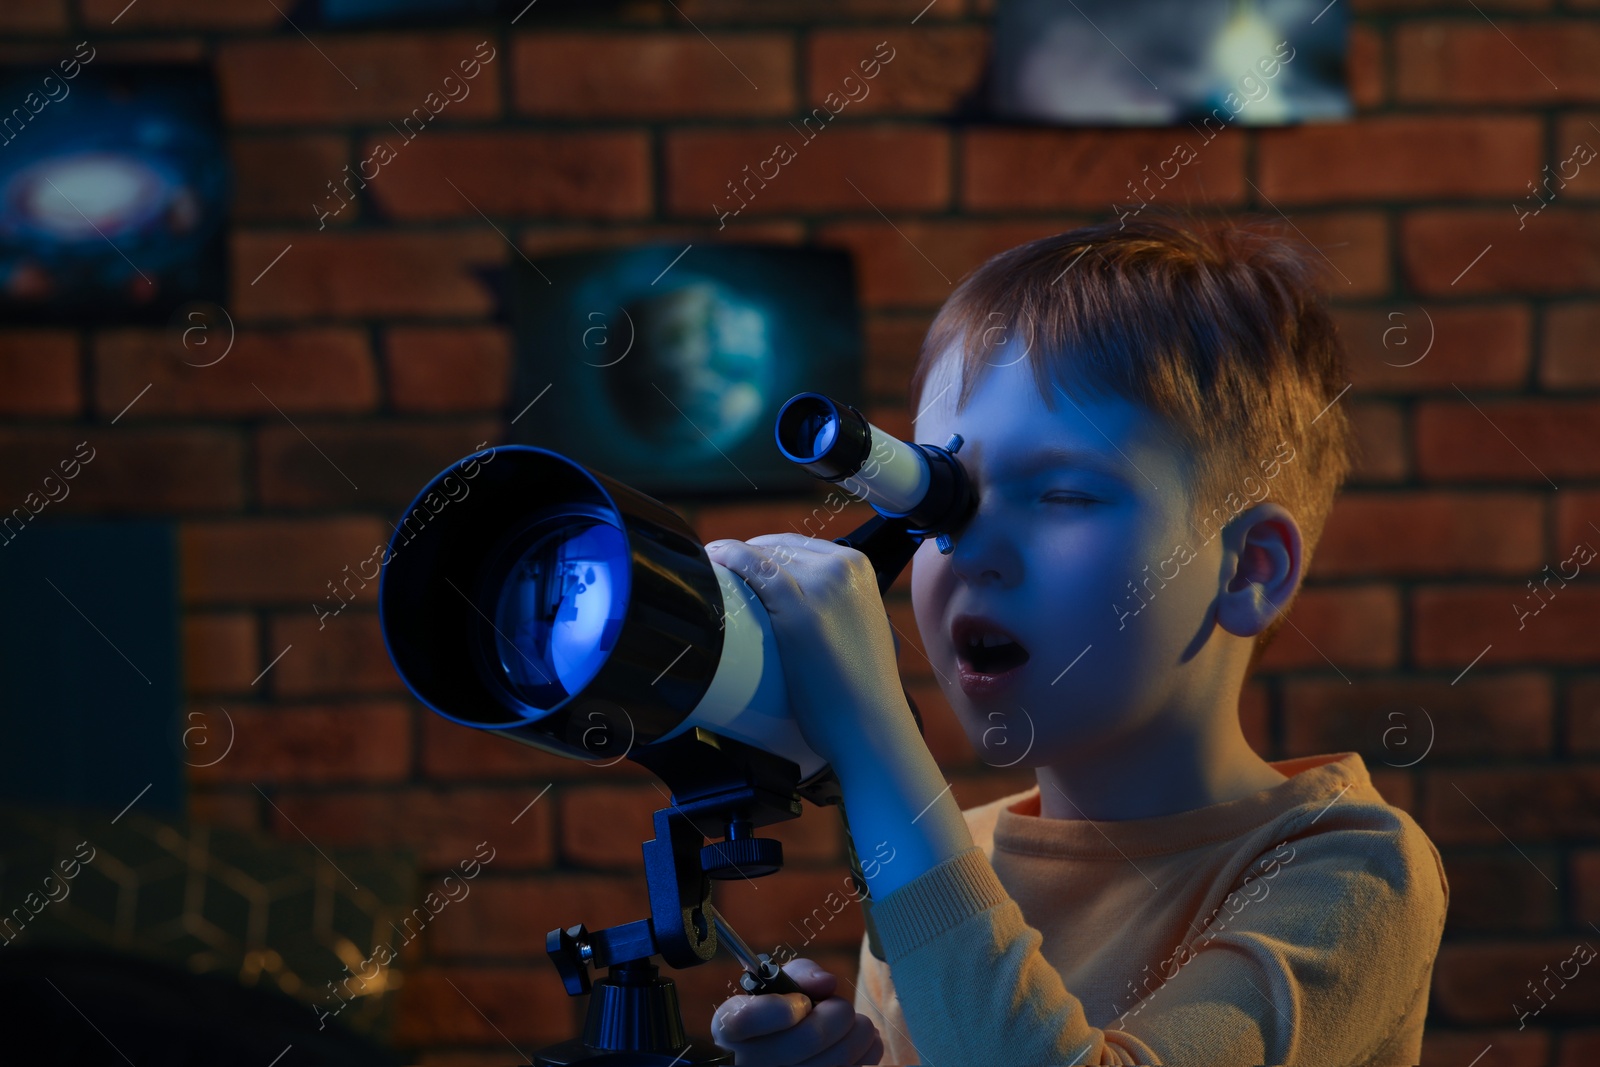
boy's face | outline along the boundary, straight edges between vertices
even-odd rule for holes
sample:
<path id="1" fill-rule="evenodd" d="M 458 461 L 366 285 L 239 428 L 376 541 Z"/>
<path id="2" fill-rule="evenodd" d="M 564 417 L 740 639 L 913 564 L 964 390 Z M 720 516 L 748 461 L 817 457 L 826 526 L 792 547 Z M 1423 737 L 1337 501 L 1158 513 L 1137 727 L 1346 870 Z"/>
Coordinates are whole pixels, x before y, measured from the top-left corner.
<path id="1" fill-rule="evenodd" d="M 919 629 L 942 688 L 980 758 L 994 766 L 1058 764 L 1112 749 L 1146 726 L 1159 730 L 1203 715 L 1229 680 L 1210 635 L 1222 563 L 1222 538 L 1205 545 L 1189 522 L 1183 456 L 1162 438 L 1159 421 L 1149 410 L 1119 398 L 1071 400 L 1057 388 L 1054 413 L 1045 408 L 1026 361 L 989 367 L 964 412 L 955 414 L 957 361 L 947 352 L 925 387 L 914 440 L 942 445 L 956 432 L 965 439 L 958 455 L 977 495 L 977 508 L 947 556 L 929 538 L 913 559 L 912 598 Z M 986 694 L 965 692 L 952 622 L 962 614 L 983 615 L 1017 638 L 1029 655 L 1002 690 Z M 1048 447 L 1082 453 L 1085 461 L 1053 462 L 1027 470 L 1029 456 Z M 1181 567 L 1173 557 L 1180 542 L 1195 552 Z"/>

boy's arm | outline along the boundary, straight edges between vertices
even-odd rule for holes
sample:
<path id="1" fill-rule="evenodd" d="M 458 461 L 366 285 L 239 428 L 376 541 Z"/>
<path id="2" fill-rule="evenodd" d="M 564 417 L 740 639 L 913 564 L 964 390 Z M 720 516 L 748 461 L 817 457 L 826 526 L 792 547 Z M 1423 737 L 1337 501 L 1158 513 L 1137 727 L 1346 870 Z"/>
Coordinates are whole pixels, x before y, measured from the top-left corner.
<path id="1" fill-rule="evenodd" d="M 873 955 L 867 938 L 863 936 L 859 952 L 857 977 L 852 987 L 855 1010 L 870 1019 L 877 1028 L 883 1044 L 884 1053 L 879 1062 L 884 1067 L 902 1067 L 919 1062 L 918 1054 L 905 1029 L 905 1023 L 895 1002 L 893 986 L 886 964 Z"/>
<path id="2" fill-rule="evenodd" d="M 840 771 L 853 829 L 909 843 L 904 867 L 898 855 L 872 884 L 873 913 L 908 1029 L 928 1065 L 1191 1062 L 1308 1064 L 1367 1062 L 1404 1028 L 1419 1025 L 1449 892 L 1432 845 L 1408 817 L 1382 805 L 1338 804 L 1279 854 L 1270 874 L 1249 882 L 1165 961 L 1148 961 L 1163 981 L 1109 1028 L 1089 1026 L 1082 1005 L 1039 952 L 1042 939 L 1002 888 L 981 848 L 954 851 L 943 820 L 923 829 L 949 794 L 914 821 L 892 826 L 905 810 L 891 800 L 871 817 L 858 816 L 874 794 L 862 764 Z M 908 746 L 885 760 L 888 781 L 917 782 L 920 746 Z M 1128 972 L 1137 976 L 1144 961 L 1129 961 Z"/>
<path id="3" fill-rule="evenodd" d="M 1020 911 L 1001 886 L 982 850 L 974 845 L 964 816 L 921 737 L 905 735 L 906 717 L 863 717 L 875 727 L 834 762 L 858 855 L 868 842 L 887 841 L 894 851 L 868 880 L 875 921 L 915 1046 L 928 1067 L 1037 1064 L 1161 1062 L 1140 1041 L 1110 1042 L 1084 1018 L 1082 1007 L 1038 951 L 1040 934 L 1022 923 Z"/>

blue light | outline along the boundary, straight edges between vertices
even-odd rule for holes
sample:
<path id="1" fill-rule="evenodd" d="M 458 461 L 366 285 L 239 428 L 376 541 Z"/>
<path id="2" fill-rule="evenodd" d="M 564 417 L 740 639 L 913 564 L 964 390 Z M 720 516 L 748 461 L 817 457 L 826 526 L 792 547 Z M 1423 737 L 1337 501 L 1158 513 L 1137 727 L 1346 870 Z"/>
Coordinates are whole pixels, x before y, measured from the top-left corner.
<path id="1" fill-rule="evenodd" d="M 496 645 L 500 664 L 514 692 L 527 704 L 548 710 L 592 681 L 616 644 L 628 603 L 630 555 L 624 533 L 615 526 L 589 519 L 577 519 L 536 541 L 513 563 L 501 587 L 496 610 Z"/>
<path id="2" fill-rule="evenodd" d="M 838 420 L 830 417 L 821 420 L 821 425 L 814 429 L 813 457 L 821 457 L 833 443 L 837 434 Z"/>

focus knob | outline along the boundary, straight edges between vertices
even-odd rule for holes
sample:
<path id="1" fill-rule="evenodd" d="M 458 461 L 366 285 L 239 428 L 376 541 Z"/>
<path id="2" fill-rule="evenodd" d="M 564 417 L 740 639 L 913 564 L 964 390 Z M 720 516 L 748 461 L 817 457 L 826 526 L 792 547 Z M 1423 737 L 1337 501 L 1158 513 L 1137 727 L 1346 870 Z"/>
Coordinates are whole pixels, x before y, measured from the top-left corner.
<path id="1" fill-rule="evenodd" d="M 748 837 L 711 843 L 701 849 L 702 868 L 709 877 L 723 879 L 740 877 L 753 878 L 773 873 L 781 868 L 783 861 L 782 845 L 779 840 Z"/>

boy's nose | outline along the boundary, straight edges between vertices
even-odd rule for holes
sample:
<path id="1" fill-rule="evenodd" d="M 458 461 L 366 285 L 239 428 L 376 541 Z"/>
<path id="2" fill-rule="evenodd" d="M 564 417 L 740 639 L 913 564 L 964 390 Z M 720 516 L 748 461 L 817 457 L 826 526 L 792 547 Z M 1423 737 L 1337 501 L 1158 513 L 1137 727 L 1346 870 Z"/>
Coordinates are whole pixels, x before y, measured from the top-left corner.
<path id="1" fill-rule="evenodd" d="M 952 545 L 947 557 L 956 576 L 968 584 L 998 583 L 1007 586 L 1016 584 L 1022 578 L 1022 561 L 1015 545 L 995 516 L 985 516 L 980 509 L 958 530 L 949 534 Z"/>

